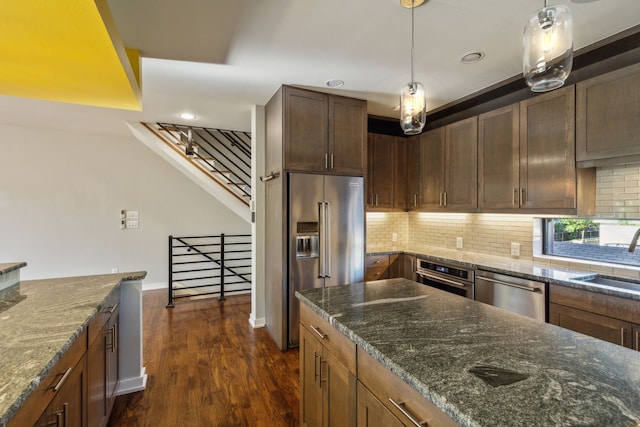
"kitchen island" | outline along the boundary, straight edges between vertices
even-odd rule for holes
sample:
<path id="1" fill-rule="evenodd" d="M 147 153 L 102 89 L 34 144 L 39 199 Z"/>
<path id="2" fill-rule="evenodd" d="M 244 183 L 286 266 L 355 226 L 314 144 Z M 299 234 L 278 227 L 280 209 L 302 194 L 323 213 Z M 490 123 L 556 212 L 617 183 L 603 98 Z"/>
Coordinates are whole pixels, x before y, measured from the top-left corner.
<path id="1" fill-rule="evenodd" d="M 141 280 L 146 276 L 145 272 L 125 273 L 25 281 L 19 282 L 19 297 L 0 305 L 0 406 L 0 426 L 5 426 L 38 387 L 52 368 L 76 342 L 81 336 L 86 340 L 86 330 L 90 322 L 100 311 L 105 300 L 118 293 L 120 301 L 120 322 L 124 325 L 119 336 L 120 349 L 124 348 L 125 358 L 121 351 L 120 381 L 121 393 L 132 391 L 145 387 L 146 375 L 142 367 L 141 328 Z"/>
<path id="2" fill-rule="evenodd" d="M 635 426 L 640 425 L 640 353 L 580 334 L 451 294 L 403 278 L 306 290 L 297 293 L 298 299 L 356 344 L 358 352 L 366 352 L 460 425 L 467 426 Z"/>

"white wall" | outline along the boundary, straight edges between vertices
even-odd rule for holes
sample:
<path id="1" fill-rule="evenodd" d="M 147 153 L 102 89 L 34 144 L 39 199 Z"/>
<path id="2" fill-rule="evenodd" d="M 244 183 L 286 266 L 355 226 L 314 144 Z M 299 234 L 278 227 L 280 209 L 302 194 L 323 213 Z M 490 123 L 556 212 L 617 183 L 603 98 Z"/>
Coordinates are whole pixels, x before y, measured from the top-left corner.
<path id="1" fill-rule="evenodd" d="M 197 235 L 227 233 L 251 234 L 250 225 L 238 217 L 133 137 L 110 136 L 0 125 L 0 262 L 26 261 L 29 265 L 21 271 L 22 280 L 51 277 L 109 273 L 116 267 L 122 272 L 145 270 L 148 274 L 143 287 L 167 286 L 168 235 Z M 140 229 L 124 230 L 119 228 L 121 209 L 139 210 Z"/>

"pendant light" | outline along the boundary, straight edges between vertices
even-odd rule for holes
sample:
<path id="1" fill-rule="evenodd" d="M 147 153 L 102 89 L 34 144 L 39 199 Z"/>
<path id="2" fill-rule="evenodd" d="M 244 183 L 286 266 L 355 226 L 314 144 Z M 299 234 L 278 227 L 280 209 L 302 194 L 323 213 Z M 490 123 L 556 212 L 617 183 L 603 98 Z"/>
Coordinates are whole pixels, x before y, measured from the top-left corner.
<path id="1" fill-rule="evenodd" d="M 568 7 L 563 5 L 548 6 L 545 0 L 544 7 L 532 15 L 524 29 L 523 44 L 523 74 L 526 82 L 534 92 L 545 92 L 560 88 L 571 72 L 573 60 L 573 28 L 571 12 Z"/>
<path id="2" fill-rule="evenodd" d="M 417 6 L 415 0 L 411 0 L 411 2 L 401 0 L 402 7 L 411 7 L 411 81 L 407 85 L 403 87 L 400 98 L 400 124 L 402 129 L 406 135 L 412 135 L 419 134 L 425 126 L 426 118 L 426 95 L 422 84 L 414 81 L 414 67 L 413 63 L 414 49 L 414 9 L 424 2 L 419 0 Z"/>

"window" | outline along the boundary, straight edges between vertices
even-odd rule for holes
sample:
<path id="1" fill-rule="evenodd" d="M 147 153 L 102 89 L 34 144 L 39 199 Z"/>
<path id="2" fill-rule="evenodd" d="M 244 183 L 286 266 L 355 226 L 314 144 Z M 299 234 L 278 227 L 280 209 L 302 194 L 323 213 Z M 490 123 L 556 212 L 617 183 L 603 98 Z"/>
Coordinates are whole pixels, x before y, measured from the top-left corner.
<path id="1" fill-rule="evenodd" d="M 545 254 L 561 257 L 589 260 L 633 266 L 640 266 L 640 248 L 630 253 L 629 248 L 636 233 L 640 228 L 640 220 L 616 220 L 569 218 L 544 219 L 544 233 L 543 244 Z"/>

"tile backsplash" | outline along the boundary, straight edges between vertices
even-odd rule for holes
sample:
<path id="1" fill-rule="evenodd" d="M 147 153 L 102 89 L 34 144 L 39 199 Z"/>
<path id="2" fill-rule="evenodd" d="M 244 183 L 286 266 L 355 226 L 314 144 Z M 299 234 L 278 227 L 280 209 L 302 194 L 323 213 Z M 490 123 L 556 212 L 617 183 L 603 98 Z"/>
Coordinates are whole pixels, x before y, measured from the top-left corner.
<path id="1" fill-rule="evenodd" d="M 603 168 L 597 168 L 596 173 L 596 217 L 603 218 L 611 218 L 636 219 L 640 218 L 640 163 L 620 166 Z"/>

